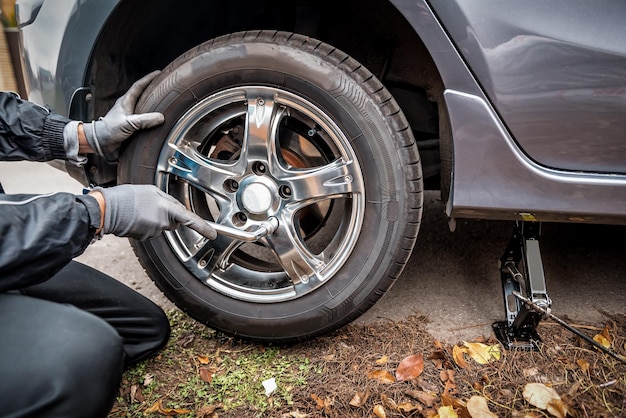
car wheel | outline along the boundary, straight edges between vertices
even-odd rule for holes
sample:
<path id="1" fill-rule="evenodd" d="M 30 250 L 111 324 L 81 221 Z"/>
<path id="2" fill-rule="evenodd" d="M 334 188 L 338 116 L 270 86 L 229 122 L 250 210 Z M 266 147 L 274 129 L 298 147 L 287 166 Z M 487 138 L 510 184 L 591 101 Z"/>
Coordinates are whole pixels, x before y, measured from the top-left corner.
<path id="1" fill-rule="evenodd" d="M 269 219 L 277 220 L 277 229 L 253 243 L 222 235 L 210 242 L 184 226 L 151 240 L 131 242 L 146 271 L 168 298 L 195 319 L 226 333 L 262 341 L 286 342 L 305 339 L 334 330 L 361 315 L 388 290 L 400 274 L 413 248 L 421 220 L 422 192 L 421 168 L 417 148 L 406 119 L 389 93 L 369 71 L 349 56 L 326 44 L 301 35 L 264 31 L 231 34 L 202 44 L 173 61 L 147 89 L 137 107 L 136 112 L 160 111 L 166 116 L 163 126 L 140 133 L 123 151 L 118 171 L 119 183 L 153 183 L 208 220 L 240 230 L 255 231 Z"/>

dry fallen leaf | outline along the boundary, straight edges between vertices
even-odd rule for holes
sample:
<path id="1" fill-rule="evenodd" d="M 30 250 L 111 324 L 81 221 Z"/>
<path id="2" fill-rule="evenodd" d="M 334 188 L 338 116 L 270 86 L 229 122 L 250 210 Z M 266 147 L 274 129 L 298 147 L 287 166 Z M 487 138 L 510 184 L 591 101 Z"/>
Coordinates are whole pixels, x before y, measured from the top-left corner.
<path id="1" fill-rule="evenodd" d="M 482 391 L 484 387 L 482 383 L 480 382 L 474 382 L 472 383 L 472 387 L 475 391 L 479 392 Z"/>
<path id="2" fill-rule="evenodd" d="M 468 367 L 468 365 L 464 357 L 464 354 L 468 353 L 468 349 L 465 347 L 460 347 L 456 345 L 453 348 L 453 359 L 454 361 L 459 367 L 464 369 Z"/>
<path id="3" fill-rule="evenodd" d="M 610 329 L 609 325 L 607 323 L 604 328 L 601 334 L 608 340 L 612 343 L 613 341 L 613 337 L 611 336 Z"/>
<path id="4" fill-rule="evenodd" d="M 210 360 L 208 356 L 197 356 L 197 360 L 202 364 L 208 364 Z"/>
<path id="5" fill-rule="evenodd" d="M 324 403 L 324 402 L 319 396 L 315 394 L 310 394 L 311 398 L 316 401 L 316 408 L 319 410 L 324 409 L 325 404 Z"/>
<path id="6" fill-rule="evenodd" d="M 447 362 L 447 355 L 445 351 L 441 350 L 437 351 L 435 351 L 428 356 L 427 358 L 432 361 L 435 367 L 439 369 L 444 367 L 444 362 Z"/>
<path id="7" fill-rule="evenodd" d="M 570 399 L 571 399 L 575 398 L 578 394 L 582 386 L 581 381 L 577 381 L 572 385 L 568 391 L 565 396 Z"/>
<path id="8" fill-rule="evenodd" d="M 423 356 L 421 353 L 406 357 L 401 361 L 396 370 L 396 377 L 397 381 L 405 381 L 414 379 L 421 375 L 424 369 L 424 363 Z"/>
<path id="9" fill-rule="evenodd" d="M 323 409 L 326 415 L 330 415 L 331 411 L 331 408 L 334 403 L 334 400 L 329 398 L 328 397 L 323 400 L 318 396 L 314 394 L 311 394 L 311 398 L 316 401 L 316 407 L 319 411 Z"/>
<path id="10" fill-rule="evenodd" d="M 578 359 L 576 362 L 583 372 L 585 372 L 585 373 L 589 371 L 590 365 L 586 360 L 582 359 Z"/>
<path id="11" fill-rule="evenodd" d="M 592 339 L 601 345 L 606 348 L 610 348 L 611 347 L 611 343 L 604 335 L 600 334 L 596 334 Z"/>
<path id="12" fill-rule="evenodd" d="M 534 367 L 529 367 L 531 368 L 524 368 L 522 372 L 524 376 L 527 380 L 541 383 L 545 383 L 549 381 L 549 377 L 544 374 L 540 372 L 538 368 Z"/>
<path id="13" fill-rule="evenodd" d="M 450 406 L 456 409 L 463 408 L 465 408 L 465 403 L 462 401 L 452 396 L 446 394 L 442 394 L 441 399 L 442 405 L 445 406 Z"/>
<path id="14" fill-rule="evenodd" d="M 309 415 L 306 413 L 302 413 L 297 410 L 296 411 L 292 411 L 288 413 L 283 414 L 281 417 L 282 418 L 307 418 Z"/>
<path id="15" fill-rule="evenodd" d="M 223 404 L 213 404 L 215 405 L 210 405 L 203 407 L 196 412 L 196 418 L 217 418 L 217 414 L 214 410 L 221 408 Z"/>
<path id="16" fill-rule="evenodd" d="M 469 356 L 480 364 L 484 364 L 483 365 L 495 360 L 500 360 L 501 353 L 499 345 L 488 345 L 481 343 L 469 343 L 464 341 L 463 344 L 467 347 Z"/>
<path id="17" fill-rule="evenodd" d="M 217 370 L 217 368 L 213 367 L 203 367 L 199 369 L 199 372 L 201 379 L 207 383 L 211 383 L 213 379 L 214 375 Z"/>
<path id="18" fill-rule="evenodd" d="M 560 399 L 560 397 L 556 391 L 552 388 L 545 385 L 541 383 L 529 383 L 525 385 L 523 392 L 523 396 L 526 401 L 532 405 L 544 410 L 547 408 L 548 403 L 554 399 Z"/>
<path id="19" fill-rule="evenodd" d="M 445 384 L 444 391 L 442 395 L 452 396 L 453 395 L 458 394 L 458 392 L 456 384 L 449 380 L 445 382 Z"/>
<path id="20" fill-rule="evenodd" d="M 131 403 L 132 403 L 136 402 L 141 403 L 145 401 L 145 397 L 143 396 L 141 388 L 137 385 L 132 385 L 130 389 L 130 399 Z"/>
<path id="21" fill-rule="evenodd" d="M 145 413 L 157 413 L 168 416 L 187 414 L 191 413 L 192 411 L 184 409 L 166 408 L 162 406 L 162 400 L 160 399 L 154 403 L 150 408 L 146 409 Z"/>
<path id="22" fill-rule="evenodd" d="M 613 338 L 610 333 L 610 329 L 608 325 L 605 325 L 604 329 L 603 330 L 600 334 L 596 334 L 592 339 L 601 345 L 606 348 L 610 348 L 613 342 Z"/>
<path id="23" fill-rule="evenodd" d="M 396 403 L 393 399 L 389 398 L 387 394 L 381 394 L 381 401 L 384 407 L 387 409 L 394 411 L 398 411 L 398 407 Z"/>
<path id="24" fill-rule="evenodd" d="M 449 369 L 444 370 L 440 371 L 440 376 L 441 381 L 445 383 L 444 390 L 442 395 L 454 395 L 458 393 L 457 387 L 455 383 L 454 371 Z"/>
<path id="25" fill-rule="evenodd" d="M 150 373 L 146 373 L 144 376 L 143 386 L 149 386 L 154 380 L 154 375 Z"/>
<path id="26" fill-rule="evenodd" d="M 420 377 L 421 378 L 418 378 L 416 382 L 419 388 L 423 391 L 427 393 L 434 394 L 438 394 L 439 392 L 439 386 L 433 382 L 428 382 L 430 381 L 425 380 Z"/>
<path id="27" fill-rule="evenodd" d="M 414 411 L 420 411 L 424 410 L 422 406 L 418 404 L 414 404 L 410 402 L 405 402 L 400 404 L 397 407 L 399 412 L 404 413 L 402 414 L 407 414 Z"/>
<path id="28" fill-rule="evenodd" d="M 365 403 L 369 397 L 369 393 L 368 392 L 362 393 L 364 392 L 359 392 L 357 391 L 354 395 L 349 403 L 351 406 L 358 407 L 362 407 Z"/>
<path id="29" fill-rule="evenodd" d="M 375 370 L 368 373 L 368 378 L 377 380 L 381 383 L 385 383 L 386 384 L 395 382 L 395 379 L 393 375 L 386 370 Z"/>
<path id="30" fill-rule="evenodd" d="M 454 370 L 449 369 L 445 369 L 440 371 L 440 378 L 442 382 L 450 381 L 454 383 L 455 382 L 454 371 Z"/>
<path id="31" fill-rule="evenodd" d="M 558 418 L 564 418 L 568 415 L 569 411 L 569 409 L 565 403 L 560 398 L 559 400 L 555 400 L 549 403 L 548 406 L 547 411 L 553 415 Z"/>
<path id="32" fill-rule="evenodd" d="M 483 397 L 479 396 L 473 396 L 466 402 L 466 407 L 469 413 L 472 418 L 498 418 L 497 414 L 491 412 L 488 406 L 487 400 Z"/>
<path id="33" fill-rule="evenodd" d="M 540 383 L 527 383 L 523 391 L 523 396 L 526 401 L 537 408 L 548 411 L 549 413 L 558 418 L 565 418 L 568 412 L 568 408 L 561 399 L 557 392 L 552 388 Z"/>
<path id="34" fill-rule="evenodd" d="M 458 414 L 455 411 L 453 407 L 449 406 L 443 406 L 439 408 L 438 408 L 436 417 L 434 418 L 458 418 Z"/>
<path id="35" fill-rule="evenodd" d="M 404 393 L 409 396 L 417 400 L 429 408 L 433 407 L 438 398 L 435 396 L 423 391 L 408 390 Z"/>
<path id="36" fill-rule="evenodd" d="M 373 409 L 373 413 L 379 418 L 386 418 L 386 413 L 382 405 L 378 404 L 379 405 L 375 405 Z"/>
<path id="37" fill-rule="evenodd" d="M 387 363 L 389 359 L 389 357 L 385 355 L 385 356 L 382 357 L 375 361 L 375 363 L 379 365 L 383 365 Z"/>

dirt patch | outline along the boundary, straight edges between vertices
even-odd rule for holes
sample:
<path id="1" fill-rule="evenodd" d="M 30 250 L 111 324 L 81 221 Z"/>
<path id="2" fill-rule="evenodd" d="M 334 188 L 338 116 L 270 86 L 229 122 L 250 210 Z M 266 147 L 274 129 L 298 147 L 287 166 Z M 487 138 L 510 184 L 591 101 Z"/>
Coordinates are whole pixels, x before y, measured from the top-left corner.
<path id="1" fill-rule="evenodd" d="M 555 389 L 572 417 L 607 417 L 626 416 L 626 365 L 601 352 L 563 328 L 549 321 L 541 324 L 538 332 L 544 341 L 539 352 L 501 351 L 500 358 L 482 365 L 465 355 L 465 363 L 454 359 L 454 345 L 438 343 L 425 330 L 426 320 L 416 315 L 399 322 L 387 321 L 365 326 L 349 325 L 330 335 L 287 347 L 264 346 L 234 339 L 215 332 L 173 310 L 170 314 L 173 327 L 172 339 L 161 354 L 126 372 L 118 400 L 110 416 L 115 417 L 175 415 L 187 417 L 363 417 L 380 416 L 395 417 L 434 417 L 444 405 L 461 416 L 470 416 L 465 404 L 473 395 L 487 399 L 489 409 L 498 416 L 552 416 L 547 412 L 531 405 L 522 397 L 526 384 L 536 382 Z M 622 356 L 626 354 L 626 316 L 607 316 L 603 324 L 577 324 L 591 337 L 603 333 L 609 337 L 612 349 Z M 407 381 L 395 382 L 396 370 L 402 359 L 415 354 L 423 356 L 423 370 L 418 377 Z M 268 397 L 262 383 L 273 378 L 278 388 Z M 487 338 L 480 342 L 488 346 L 497 345 L 497 341 Z M 456 352 L 464 346 L 460 341 Z"/>

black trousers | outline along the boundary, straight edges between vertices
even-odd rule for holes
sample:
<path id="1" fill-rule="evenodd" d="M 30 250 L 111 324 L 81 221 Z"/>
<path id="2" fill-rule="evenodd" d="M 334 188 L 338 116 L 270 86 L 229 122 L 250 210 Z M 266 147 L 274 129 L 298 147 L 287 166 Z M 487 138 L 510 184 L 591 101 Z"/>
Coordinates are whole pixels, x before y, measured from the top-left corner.
<path id="1" fill-rule="evenodd" d="M 72 262 L 48 281 L 16 292 L 0 294 L 0 416 L 21 417 L 106 417 L 116 397 L 123 369 L 158 352 L 168 340 L 170 328 L 164 312 L 150 300 L 105 274 L 77 262 Z"/>

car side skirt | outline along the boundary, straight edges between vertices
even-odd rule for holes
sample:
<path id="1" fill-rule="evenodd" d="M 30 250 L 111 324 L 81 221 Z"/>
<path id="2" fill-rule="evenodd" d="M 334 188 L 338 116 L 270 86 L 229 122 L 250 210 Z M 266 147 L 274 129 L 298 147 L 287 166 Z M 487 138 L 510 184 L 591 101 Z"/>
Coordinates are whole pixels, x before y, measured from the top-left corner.
<path id="1" fill-rule="evenodd" d="M 626 176 L 559 171 L 544 167 L 529 159 L 518 147 L 489 103 L 480 97 L 455 90 L 446 90 L 444 95 L 449 114 L 453 137 L 454 161 L 452 192 L 446 209 L 448 216 L 462 218 L 498 219 L 615 224 L 626 224 Z"/>

